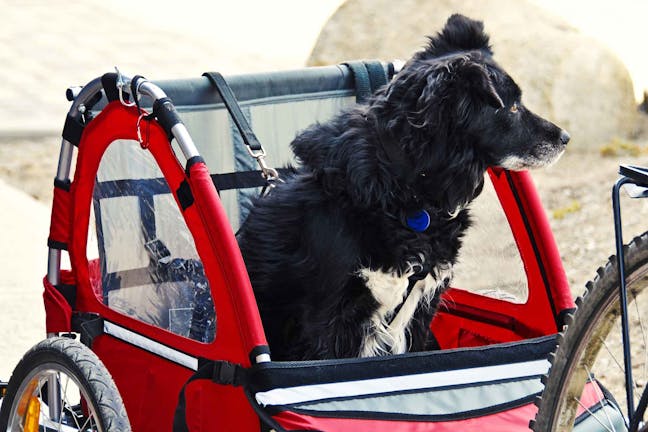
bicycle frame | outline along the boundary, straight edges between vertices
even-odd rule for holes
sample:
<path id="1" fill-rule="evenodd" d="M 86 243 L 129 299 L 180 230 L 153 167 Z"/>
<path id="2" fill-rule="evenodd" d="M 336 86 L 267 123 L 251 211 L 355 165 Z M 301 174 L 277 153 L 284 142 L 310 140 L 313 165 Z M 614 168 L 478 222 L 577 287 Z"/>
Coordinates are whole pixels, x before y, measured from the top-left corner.
<path id="1" fill-rule="evenodd" d="M 630 338 L 628 318 L 628 309 L 627 292 L 625 272 L 625 258 L 624 253 L 620 201 L 620 191 L 621 187 L 627 184 L 631 184 L 641 188 L 637 191 L 633 191 L 628 193 L 631 198 L 643 198 L 648 197 L 648 171 L 644 168 L 626 165 L 621 165 L 619 169 L 621 176 L 614 185 L 612 192 L 613 211 L 614 217 L 616 251 L 617 261 L 619 272 L 619 290 L 621 314 L 622 336 L 625 376 L 628 417 L 629 424 L 633 423 L 635 412 L 634 397 L 633 393 L 634 383 L 632 373 L 632 360 L 630 350 Z"/>

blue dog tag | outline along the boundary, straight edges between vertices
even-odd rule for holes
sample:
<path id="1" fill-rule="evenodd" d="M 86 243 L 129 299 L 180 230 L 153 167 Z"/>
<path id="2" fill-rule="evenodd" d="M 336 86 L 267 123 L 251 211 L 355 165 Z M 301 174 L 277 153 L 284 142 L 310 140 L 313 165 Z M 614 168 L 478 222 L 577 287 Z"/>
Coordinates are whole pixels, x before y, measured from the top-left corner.
<path id="1" fill-rule="evenodd" d="M 408 227 L 417 232 L 424 232 L 430 225 L 431 219 L 429 213 L 425 210 L 422 209 L 411 213 L 407 215 L 406 222 Z"/>

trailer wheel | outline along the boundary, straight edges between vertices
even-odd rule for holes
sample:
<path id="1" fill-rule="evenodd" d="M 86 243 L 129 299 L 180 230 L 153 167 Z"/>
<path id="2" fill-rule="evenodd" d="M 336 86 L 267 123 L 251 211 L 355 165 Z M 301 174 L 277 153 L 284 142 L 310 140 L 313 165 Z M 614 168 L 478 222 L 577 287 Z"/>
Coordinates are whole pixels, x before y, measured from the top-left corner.
<path id="1" fill-rule="evenodd" d="M 571 431 L 578 420 L 577 413 L 582 410 L 579 401 L 587 378 L 594 378 L 609 390 L 607 400 L 614 399 L 619 412 L 626 414 L 628 399 L 624 381 L 623 345 L 620 336 L 620 310 L 617 258 L 612 255 L 604 267 L 600 267 L 595 278 L 587 284 L 587 292 L 576 301 L 577 311 L 567 319 L 568 327 L 558 338 L 558 345 L 551 359 L 552 365 L 548 375 L 544 377 L 545 389 L 538 402 L 539 410 L 531 427 L 536 432 Z M 627 424 L 629 419 L 614 417 L 604 405 L 594 407 L 589 413 L 596 425 L 607 431 L 648 431 L 646 406 L 648 397 L 648 295 L 648 232 L 631 240 L 625 249 L 629 320 L 632 331 L 630 350 L 633 363 L 634 385 L 633 392 L 636 415 L 632 425 Z"/>
<path id="2" fill-rule="evenodd" d="M 14 370 L 0 409 L 0 431 L 14 432 L 23 431 L 28 432 L 44 430 L 98 432 L 129 432 L 131 428 L 122 400 L 109 373 L 101 361 L 92 351 L 82 344 L 72 339 L 56 337 L 41 341 L 25 354 Z"/>

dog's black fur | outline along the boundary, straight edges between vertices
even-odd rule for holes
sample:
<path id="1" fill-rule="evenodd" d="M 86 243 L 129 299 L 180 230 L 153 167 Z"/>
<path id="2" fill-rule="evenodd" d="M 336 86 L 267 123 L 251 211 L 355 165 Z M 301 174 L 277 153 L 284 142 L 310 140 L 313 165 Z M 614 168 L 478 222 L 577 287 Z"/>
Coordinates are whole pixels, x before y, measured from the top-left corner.
<path id="1" fill-rule="evenodd" d="M 483 32 L 483 23 L 453 14 L 440 34 L 430 38 L 428 46 L 413 57 L 390 83 L 376 93 L 366 104 L 355 106 L 323 124 L 317 124 L 303 131 L 291 144 L 300 164 L 296 174 L 263 198 L 257 200 L 241 230 L 239 241 L 253 286 L 274 360 L 354 357 L 360 355 L 364 339 L 375 330 L 371 319 L 381 305 L 360 272 L 361 268 L 404 276 L 423 268 L 432 273 L 427 281 L 435 284 L 428 299 L 420 301 L 405 332 L 407 350 L 416 351 L 429 348 L 429 326 L 440 294 L 450 282 L 434 270 L 439 264 L 455 264 L 463 233 L 470 223 L 466 205 L 480 193 L 488 165 L 520 170 L 550 163 L 560 155 L 570 137 L 560 128 L 530 112 L 521 104 L 519 87 L 493 60 L 488 36 Z M 431 225 L 423 232 L 416 232 L 405 223 L 408 213 L 423 209 L 431 215 Z M 394 352 L 393 348 L 384 343 L 375 354 Z"/>

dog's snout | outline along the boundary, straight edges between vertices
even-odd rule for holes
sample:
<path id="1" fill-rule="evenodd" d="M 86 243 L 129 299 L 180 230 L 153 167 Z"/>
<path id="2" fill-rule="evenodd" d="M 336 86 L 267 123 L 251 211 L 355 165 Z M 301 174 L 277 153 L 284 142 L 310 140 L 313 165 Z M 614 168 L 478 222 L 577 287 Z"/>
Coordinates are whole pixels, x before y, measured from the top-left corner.
<path id="1" fill-rule="evenodd" d="M 563 145 L 565 145 L 569 142 L 570 138 L 570 136 L 568 132 L 564 130 L 561 130 L 560 137 L 560 141 L 561 141 Z"/>

